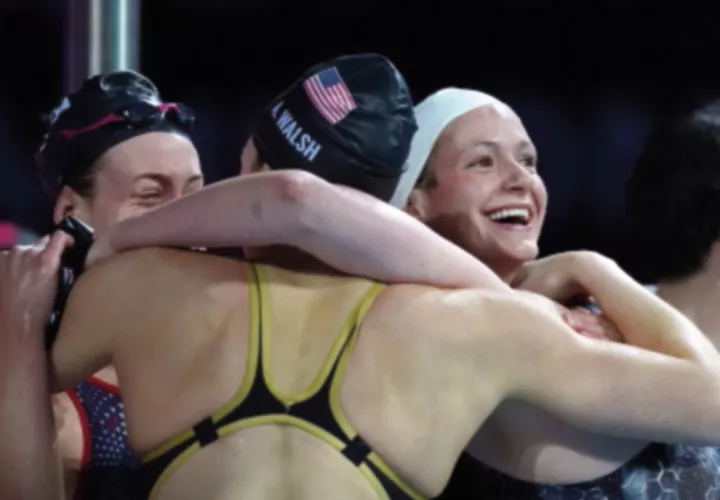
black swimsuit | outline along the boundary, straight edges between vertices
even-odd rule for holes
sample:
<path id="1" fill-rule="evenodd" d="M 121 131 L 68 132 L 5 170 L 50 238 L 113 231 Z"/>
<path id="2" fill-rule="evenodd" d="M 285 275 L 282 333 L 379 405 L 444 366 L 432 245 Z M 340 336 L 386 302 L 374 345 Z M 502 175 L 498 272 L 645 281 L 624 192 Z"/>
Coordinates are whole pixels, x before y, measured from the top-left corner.
<path id="1" fill-rule="evenodd" d="M 261 267 L 246 263 L 251 284 L 251 340 L 246 375 L 238 392 L 223 408 L 201 421 L 189 431 L 173 439 L 145 457 L 141 470 L 144 492 L 150 499 L 154 490 L 170 472 L 179 467 L 192 453 L 232 432 L 249 427 L 272 424 L 297 426 L 330 444 L 356 465 L 378 493 L 378 498 L 393 500 L 416 500 L 424 498 L 405 483 L 375 454 L 367 443 L 352 428 L 340 409 L 338 396 L 344 370 L 355 339 L 355 334 L 364 316 L 384 286 L 377 284 L 370 287 L 343 328 L 317 378 L 305 393 L 291 397 L 280 397 L 273 387 L 266 368 L 269 349 L 266 290 Z"/>

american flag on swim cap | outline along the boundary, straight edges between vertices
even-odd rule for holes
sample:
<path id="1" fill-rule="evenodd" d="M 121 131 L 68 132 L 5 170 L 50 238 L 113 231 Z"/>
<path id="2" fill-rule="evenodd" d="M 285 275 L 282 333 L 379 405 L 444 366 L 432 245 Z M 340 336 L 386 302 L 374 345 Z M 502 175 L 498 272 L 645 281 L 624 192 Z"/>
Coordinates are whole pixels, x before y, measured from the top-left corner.
<path id="1" fill-rule="evenodd" d="M 355 102 L 350 92 L 338 71 L 335 67 L 330 67 L 316 73 L 305 80 L 303 84 L 306 93 L 314 106 L 318 111 L 331 125 L 335 125 L 341 121 L 352 111 L 357 107 Z"/>

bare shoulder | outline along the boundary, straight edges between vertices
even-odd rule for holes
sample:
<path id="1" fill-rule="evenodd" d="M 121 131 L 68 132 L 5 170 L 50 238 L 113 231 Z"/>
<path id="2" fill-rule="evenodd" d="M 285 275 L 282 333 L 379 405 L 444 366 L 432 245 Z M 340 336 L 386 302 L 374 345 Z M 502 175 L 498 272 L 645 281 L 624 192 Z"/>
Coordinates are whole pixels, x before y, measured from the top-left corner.
<path id="1" fill-rule="evenodd" d="M 108 323 L 108 318 L 115 320 L 132 317 L 136 307 L 147 301 L 148 296 L 163 297 L 156 292 L 164 280 L 158 278 L 168 263 L 162 255 L 171 251 L 158 248 L 148 248 L 119 254 L 96 265 L 82 274 L 72 288 L 67 304 L 63 321 L 63 331 L 80 329 L 79 324 Z"/>
<path id="2" fill-rule="evenodd" d="M 78 286 L 93 288 L 93 284 L 118 284 L 132 285 L 138 282 L 149 284 L 157 280 L 164 281 L 171 277 L 181 274 L 187 278 L 197 273 L 215 269 L 219 267 L 228 268 L 242 268 L 242 262 L 194 251 L 156 247 L 149 247 L 129 251 L 121 253 L 106 260 L 84 273 L 78 282 Z"/>
<path id="3" fill-rule="evenodd" d="M 433 345 L 446 347 L 448 356 L 467 359 L 474 363 L 485 365 L 489 368 L 499 362 L 498 370 L 502 371 L 508 366 L 502 366 L 519 357 L 532 359 L 540 352 L 548 352 L 577 344 L 577 336 L 565 325 L 558 305 L 546 298 L 527 293 L 503 292 L 473 289 L 451 291 L 421 286 L 400 285 L 388 287 L 373 311 L 372 322 L 385 332 L 430 341 Z"/>
<path id="4" fill-rule="evenodd" d="M 162 269 L 168 262 L 166 258 L 178 251 L 164 248 L 150 247 L 120 253 L 101 262 L 84 273 L 78 281 L 78 285 L 85 282 L 91 283 L 97 281 L 123 277 L 131 277 L 127 273 L 134 270 L 157 269 Z"/>
<path id="5" fill-rule="evenodd" d="M 176 265 L 182 261 L 195 260 L 200 257 L 204 259 L 213 257 L 203 253 L 187 250 L 158 247 L 148 247 L 132 250 L 120 253 L 100 263 L 87 273 L 109 275 L 123 272 L 129 269 L 135 269 L 156 268 L 160 270 Z"/>
<path id="6" fill-rule="evenodd" d="M 529 306 L 524 298 L 514 294 L 475 289 L 449 291 L 428 287 L 408 285 L 388 286 L 379 298 L 363 325 L 362 335 L 372 339 L 363 345 L 375 347 L 376 361 L 386 353 L 392 353 L 389 363 L 398 368 L 404 361 L 407 368 L 424 387 L 454 385 L 456 394 L 465 394 L 467 403 L 475 405 L 480 413 L 487 414 L 506 395 L 510 383 L 508 365 L 514 364 L 516 343 L 506 334 L 510 327 L 517 330 L 517 326 L 508 327 Z"/>
<path id="7" fill-rule="evenodd" d="M 518 310 L 529 307 L 527 299 L 519 295 L 479 289 L 447 290 L 417 285 L 397 285 L 388 287 L 375 309 L 378 320 L 388 324 L 397 323 L 413 327 L 419 332 L 444 340 L 461 341 L 490 340 L 498 330 L 499 325 L 506 326 L 510 316 L 518 314 Z"/>

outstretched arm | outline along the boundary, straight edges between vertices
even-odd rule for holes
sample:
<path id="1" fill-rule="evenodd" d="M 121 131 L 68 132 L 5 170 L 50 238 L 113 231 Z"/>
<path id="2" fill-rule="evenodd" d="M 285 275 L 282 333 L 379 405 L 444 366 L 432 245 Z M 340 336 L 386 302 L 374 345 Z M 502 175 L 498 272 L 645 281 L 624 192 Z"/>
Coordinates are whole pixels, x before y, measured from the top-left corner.
<path id="1" fill-rule="evenodd" d="M 702 357 L 662 354 L 623 344 L 590 339 L 577 335 L 558 318 L 521 298 L 500 298 L 492 301 L 486 313 L 492 312 L 492 327 L 497 337 L 492 351 L 505 362 L 500 365 L 505 396 L 536 405 L 572 424 L 589 431 L 625 438 L 674 443 L 719 444 L 720 440 L 720 355 L 711 345 Z M 674 328 L 675 335 L 686 338 L 691 344 L 703 343 L 703 335 L 690 321 L 678 321 Z"/>
<path id="2" fill-rule="evenodd" d="M 445 287 L 477 287 L 509 292 L 509 287 L 491 270 L 468 253 L 437 235 L 417 220 L 388 204 L 362 193 L 332 185 L 311 174 L 299 170 L 253 174 L 220 182 L 135 218 L 120 222 L 99 238 L 90 255 L 90 263 L 112 253 L 144 246 L 165 246 L 248 247 L 280 244 L 294 246 L 318 258 L 338 270 L 387 282 L 413 282 Z"/>
<path id="3" fill-rule="evenodd" d="M 617 328 L 625 342 L 635 346 L 675 357 L 711 363 L 717 359 L 717 353 L 712 344 L 704 335 L 687 335 L 689 331 L 697 331 L 695 327 L 690 328 L 690 321 L 681 313 L 635 281 L 612 260 L 593 252 L 566 252 L 537 261 L 526 267 L 526 276 L 520 287 L 560 300 L 578 292 L 592 295 L 603 313 Z"/>

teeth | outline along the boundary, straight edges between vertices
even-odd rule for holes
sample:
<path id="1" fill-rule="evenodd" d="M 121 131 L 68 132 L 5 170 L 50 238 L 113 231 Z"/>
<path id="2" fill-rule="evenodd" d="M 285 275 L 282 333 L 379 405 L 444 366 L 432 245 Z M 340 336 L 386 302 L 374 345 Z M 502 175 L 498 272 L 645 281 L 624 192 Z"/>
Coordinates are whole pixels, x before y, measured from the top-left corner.
<path id="1" fill-rule="evenodd" d="M 520 218 L 526 223 L 529 219 L 529 210 L 522 208 L 513 208 L 509 209 L 505 209 L 494 212 L 489 215 L 490 219 L 494 221 L 498 221 L 509 218 L 514 217 Z"/>

